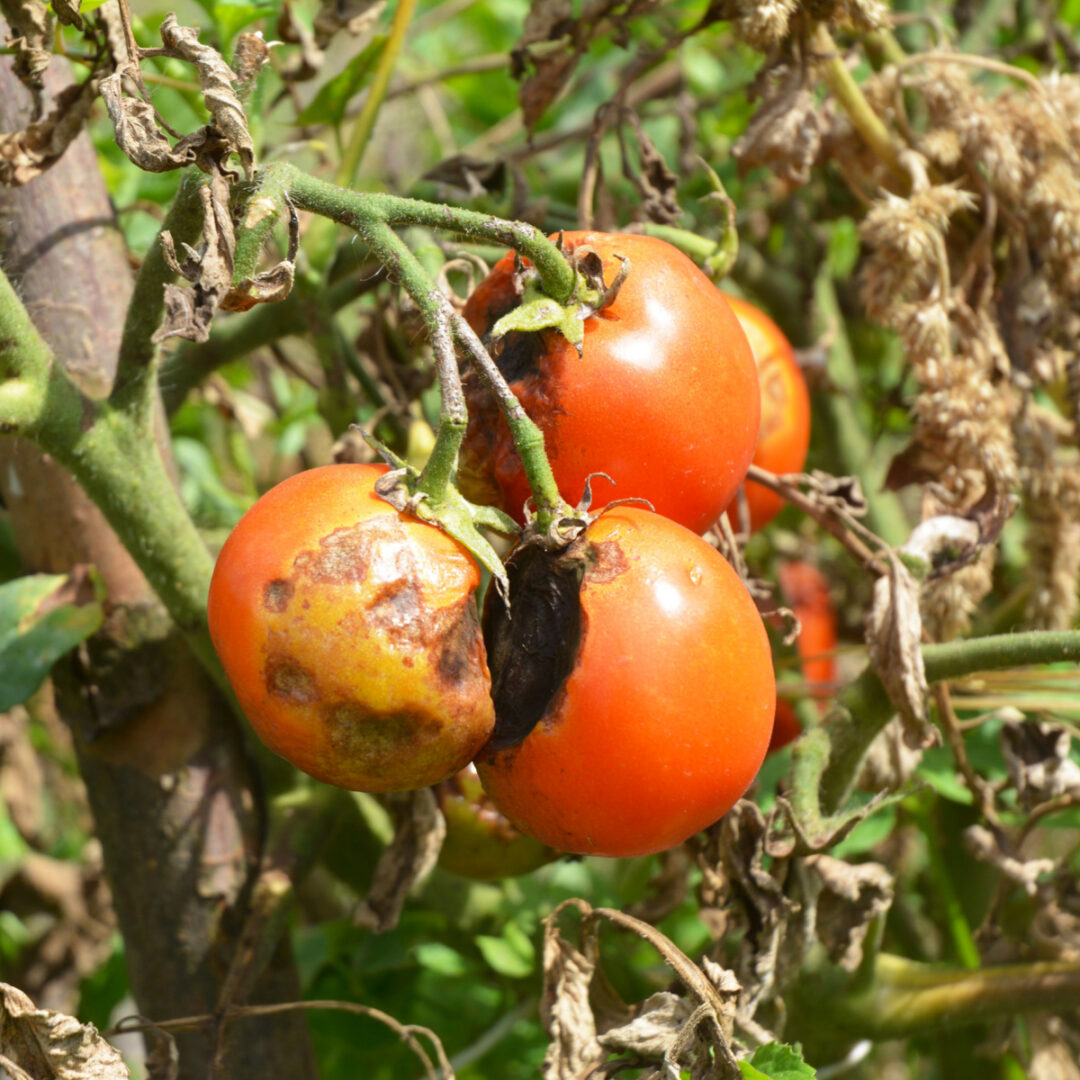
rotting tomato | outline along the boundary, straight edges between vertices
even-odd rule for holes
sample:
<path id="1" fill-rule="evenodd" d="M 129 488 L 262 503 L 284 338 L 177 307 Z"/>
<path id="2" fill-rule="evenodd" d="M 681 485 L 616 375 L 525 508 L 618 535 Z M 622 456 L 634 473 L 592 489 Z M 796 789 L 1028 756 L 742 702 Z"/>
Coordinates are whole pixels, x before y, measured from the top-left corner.
<path id="1" fill-rule="evenodd" d="M 605 472 L 618 486 L 602 500 L 635 496 L 649 500 L 657 512 L 701 534 L 715 522 L 744 478 L 756 445 L 760 407 L 757 373 L 747 341 L 725 298 L 687 257 L 666 242 L 645 236 L 573 231 L 562 235 L 566 251 L 588 245 L 601 257 L 606 284 L 614 282 L 624 257 L 630 260 L 630 271 L 613 301 L 585 320 L 582 356 L 558 331 L 511 332 L 492 346 L 494 358 L 529 416 L 542 428 L 555 479 L 564 498 L 577 503 L 590 473 Z M 521 522 L 529 490 L 522 464 L 493 399 L 470 372 L 466 382 L 471 417 L 459 469 L 459 483 L 466 498 L 500 507 Z M 463 314 L 481 338 L 516 304 L 513 255 L 501 260 L 468 299 Z"/>
<path id="2" fill-rule="evenodd" d="M 560 853 L 517 829 L 498 809 L 483 789 L 475 768 L 470 766 L 437 786 L 436 793 L 447 824 L 447 833 L 437 861 L 443 869 L 466 878 L 489 881 L 519 876 L 531 872 L 559 857 Z"/>
<path id="3" fill-rule="evenodd" d="M 810 689 L 811 696 L 818 701 L 820 710 L 824 711 L 826 698 L 836 677 L 834 652 L 837 642 L 836 614 L 831 598 L 828 582 L 817 568 L 805 562 L 789 562 L 779 566 L 778 575 L 781 597 L 799 619 L 801 627 L 795 646 L 802 661 L 803 676 Z M 769 750 L 774 751 L 786 746 L 801 734 L 801 726 L 790 701 L 778 697 L 774 727 Z"/>
<path id="4" fill-rule="evenodd" d="M 752 463 L 777 474 L 796 473 L 803 469 L 809 447 L 811 410 L 808 389 L 790 342 L 772 319 L 753 304 L 729 294 L 727 299 L 749 341 L 758 369 L 761 400 L 761 419 L 757 445 Z M 782 510 L 786 503 L 781 496 L 749 480 L 745 486 L 751 530 L 761 529 Z"/>
<path id="5" fill-rule="evenodd" d="M 211 583 L 208 609 L 211 637 L 240 704 L 257 733 L 270 748 L 316 778 L 346 788 L 376 792 L 413 789 L 440 782 L 463 767 L 491 734 L 494 719 L 489 676 L 475 598 L 481 574 L 466 549 L 437 528 L 397 511 L 374 492 L 375 481 L 387 470 L 382 465 L 332 465 L 302 472 L 273 487 L 245 514 L 222 547 Z"/>
<path id="6" fill-rule="evenodd" d="M 765 755 L 773 725 L 775 689 L 769 642 L 760 616 L 738 575 L 715 549 L 681 525 L 638 507 L 618 506 L 601 515 L 565 551 L 555 554 L 536 544 L 520 546 L 508 561 L 512 619 L 499 597 L 489 593 L 484 618 L 497 720 L 493 738 L 476 761 L 484 788 L 513 824 L 553 847 L 574 853 L 614 856 L 645 855 L 677 845 L 727 812 L 752 782 Z"/>

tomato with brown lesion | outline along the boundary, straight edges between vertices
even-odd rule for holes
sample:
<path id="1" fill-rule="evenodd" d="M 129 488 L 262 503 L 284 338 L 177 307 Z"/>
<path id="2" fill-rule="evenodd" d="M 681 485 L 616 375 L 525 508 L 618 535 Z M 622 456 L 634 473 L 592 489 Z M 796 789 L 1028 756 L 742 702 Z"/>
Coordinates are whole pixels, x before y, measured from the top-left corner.
<path id="1" fill-rule="evenodd" d="M 523 545 L 509 560 L 511 609 L 490 593 L 484 615 L 497 718 L 494 736 L 476 762 L 484 788 L 513 824 L 551 846 L 571 853 L 616 856 L 644 855 L 677 845 L 727 812 L 752 782 L 764 758 L 773 724 L 775 689 L 769 643 L 760 617 L 739 576 L 713 547 L 683 526 L 636 506 L 622 506 L 605 511 L 565 551 L 555 554 L 538 545 Z"/>
<path id="2" fill-rule="evenodd" d="M 273 488 L 248 511 L 223 546 L 211 584 L 208 611 L 212 639 L 238 699 L 256 732 L 272 749 L 318 779 L 347 788 L 377 792 L 427 787 L 462 769 L 488 737 L 494 721 L 486 656 L 475 602 L 480 573 L 469 552 L 439 529 L 398 511 L 374 492 L 375 481 L 386 471 L 384 466 L 338 465 L 301 472 Z"/>

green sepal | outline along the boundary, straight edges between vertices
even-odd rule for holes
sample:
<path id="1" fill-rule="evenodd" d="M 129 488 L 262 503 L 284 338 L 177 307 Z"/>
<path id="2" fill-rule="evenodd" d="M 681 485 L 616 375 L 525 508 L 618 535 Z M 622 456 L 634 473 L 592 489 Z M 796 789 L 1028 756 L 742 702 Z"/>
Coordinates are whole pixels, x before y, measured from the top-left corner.
<path id="1" fill-rule="evenodd" d="M 575 303 L 570 307 L 562 305 L 539 290 L 538 286 L 530 282 L 526 287 L 522 303 L 500 318 L 491 330 L 492 339 L 499 339 L 511 331 L 534 332 L 546 329 L 557 329 L 581 353 L 584 339 L 584 322 L 579 305 Z"/>
<path id="2" fill-rule="evenodd" d="M 490 573 L 502 597 L 508 600 L 509 583 L 505 568 L 495 550 L 478 528 L 485 527 L 506 535 L 515 535 L 519 530 L 512 518 L 492 507 L 474 505 L 466 500 L 452 484 L 448 486 L 441 500 L 434 505 L 424 493 L 418 491 L 419 472 L 369 433 L 361 430 L 362 437 L 391 468 L 396 482 L 392 490 L 381 491 L 377 482 L 376 494 L 400 512 L 406 512 L 427 523 L 435 525 L 462 544 Z"/>

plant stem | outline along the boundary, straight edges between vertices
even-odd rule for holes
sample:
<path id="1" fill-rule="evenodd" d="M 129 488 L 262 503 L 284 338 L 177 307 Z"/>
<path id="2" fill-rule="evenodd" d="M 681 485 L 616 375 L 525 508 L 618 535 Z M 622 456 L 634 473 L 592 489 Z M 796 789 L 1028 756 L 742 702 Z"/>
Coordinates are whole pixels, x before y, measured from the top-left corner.
<path id="1" fill-rule="evenodd" d="M 147 396 L 144 387 L 153 384 L 157 348 L 151 338 L 161 324 L 164 311 L 164 289 L 174 276 L 166 264 L 161 243 L 161 234 L 166 231 L 170 232 L 178 249 L 182 243 L 196 244 L 203 226 L 203 205 L 198 193 L 203 181 L 202 175 L 195 169 L 187 169 L 172 204 L 157 236 L 148 250 L 136 277 L 133 294 L 128 308 L 119 350 L 114 392 L 117 400 L 133 401 Z"/>
<path id="2" fill-rule="evenodd" d="M 881 119 L 874 111 L 849 71 L 835 42 L 824 24 L 818 23 L 812 39 L 812 46 L 816 54 L 825 58 L 822 63 L 822 72 L 826 83 L 860 135 L 875 155 L 893 171 L 898 178 L 906 182 L 906 174 L 901 164 L 896 144 Z"/>
<path id="3" fill-rule="evenodd" d="M 425 321 L 434 350 L 441 394 L 440 419 L 434 448 L 421 474 L 418 486 L 436 506 L 442 500 L 456 468 L 458 452 L 467 427 L 468 417 L 450 327 L 454 312 L 445 296 L 432 283 L 415 255 L 387 223 L 374 215 L 358 216 L 355 227 L 374 253 L 382 260 L 417 305 Z"/>
<path id="4" fill-rule="evenodd" d="M 345 152 L 334 180 L 339 186 L 352 186 L 371 134 L 380 108 L 385 98 L 391 77 L 415 8 L 416 0 L 399 0 L 393 19 L 390 34 L 383 48 L 364 104 L 354 123 Z"/>
<path id="5" fill-rule="evenodd" d="M 557 247 L 533 226 L 459 208 L 381 194 L 352 192 L 310 176 L 287 163 L 277 162 L 259 173 L 259 185 L 272 197 L 275 190 L 287 190 L 297 207 L 320 215 L 355 230 L 357 216 L 377 216 L 391 226 L 420 225 L 497 243 L 517 250 L 535 264 L 544 292 L 562 303 L 571 296 L 576 286 L 576 273 Z"/>

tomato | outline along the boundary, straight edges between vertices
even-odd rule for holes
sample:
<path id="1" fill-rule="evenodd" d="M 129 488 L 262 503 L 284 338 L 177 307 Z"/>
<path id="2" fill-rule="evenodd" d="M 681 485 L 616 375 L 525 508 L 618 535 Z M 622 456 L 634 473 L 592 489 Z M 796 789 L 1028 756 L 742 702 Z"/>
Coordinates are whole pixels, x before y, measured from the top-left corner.
<path id="1" fill-rule="evenodd" d="M 760 616 L 737 574 L 711 545 L 680 525 L 636 506 L 621 506 L 605 512 L 564 552 L 554 556 L 537 545 L 522 546 L 509 559 L 512 619 L 498 597 L 489 594 L 484 619 L 497 717 L 495 735 L 476 761 L 484 788 L 512 823 L 552 847 L 575 853 L 614 856 L 646 855 L 677 845 L 726 813 L 752 782 L 764 758 L 773 726 L 775 687 L 768 639 Z"/>
<path id="2" fill-rule="evenodd" d="M 447 832 L 438 860 L 442 868 L 457 875 L 478 880 L 497 880 L 526 874 L 558 858 L 560 853 L 514 827 L 483 791 L 475 767 L 470 766 L 437 787 L 437 796 L 447 824 Z"/>
<path id="3" fill-rule="evenodd" d="M 606 283 L 611 284 L 620 268 L 619 255 L 629 259 L 632 267 L 615 300 L 584 322 L 583 355 L 557 331 L 512 332 L 493 347 L 494 358 L 527 412 L 543 431 L 554 474 L 563 497 L 576 504 L 591 473 L 606 472 L 618 486 L 604 488 L 596 505 L 615 498 L 636 497 L 650 500 L 656 511 L 700 533 L 714 524 L 744 478 L 756 444 L 760 406 L 756 369 L 746 339 L 723 296 L 687 257 L 662 240 L 644 236 L 580 232 L 563 234 L 568 250 L 589 244 L 602 258 Z M 458 480 L 466 497 L 501 507 L 520 521 L 529 491 L 522 465 L 493 399 L 470 374 L 466 384 L 471 418 L 462 454 Z M 481 337 L 517 302 L 513 287 L 513 256 L 500 261 L 471 295 L 463 314 Z"/>
<path id="4" fill-rule="evenodd" d="M 792 562 L 780 565 L 778 576 L 782 598 L 800 620 L 801 628 L 796 644 L 801 659 L 804 678 L 811 689 L 811 695 L 819 701 L 819 708 L 824 712 L 826 698 L 836 677 L 834 653 L 837 642 L 836 616 L 827 581 L 818 569 L 804 562 Z M 780 699 L 777 703 L 775 724 L 769 750 L 775 750 L 787 745 L 801 734 L 801 727 L 790 702 Z"/>
<path id="5" fill-rule="evenodd" d="M 776 323 L 757 307 L 737 297 L 726 297 L 747 336 L 758 368 L 761 398 L 761 425 L 752 463 L 777 474 L 802 472 L 809 446 L 811 409 L 807 386 L 791 345 Z M 752 530 L 762 529 L 786 504 L 782 497 L 758 484 L 747 481 L 745 488 Z"/>
<path id="6" fill-rule="evenodd" d="M 256 732 L 270 748 L 316 778 L 343 787 L 374 792 L 411 789 L 433 784 L 459 771 L 489 737 L 494 721 L 489 675 L 475 599 L 480 576 L 474 560 L 460 544 L 435 527 L 400 513 L 373 492 L 384 465 L 334 465 L 301 472 L 271 489 L 243 516 L 221 550 L 211 583 L 208 609 L 211 637 L 239 702 Z"/>

